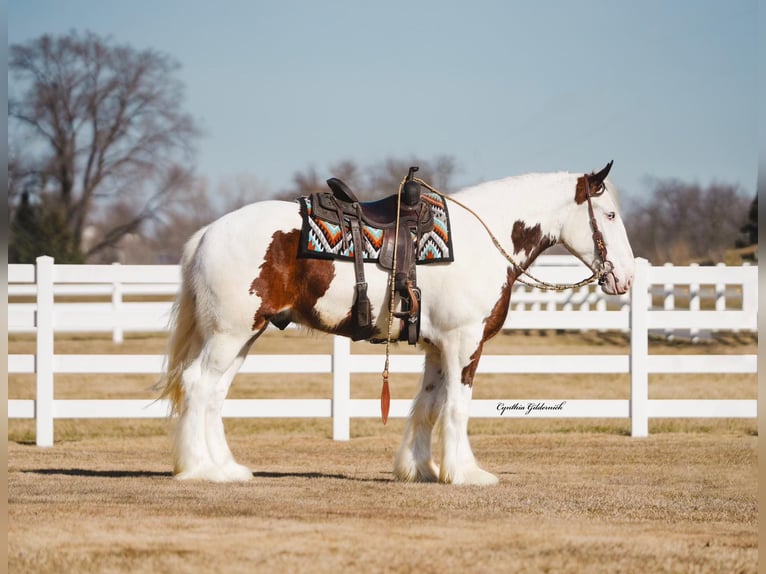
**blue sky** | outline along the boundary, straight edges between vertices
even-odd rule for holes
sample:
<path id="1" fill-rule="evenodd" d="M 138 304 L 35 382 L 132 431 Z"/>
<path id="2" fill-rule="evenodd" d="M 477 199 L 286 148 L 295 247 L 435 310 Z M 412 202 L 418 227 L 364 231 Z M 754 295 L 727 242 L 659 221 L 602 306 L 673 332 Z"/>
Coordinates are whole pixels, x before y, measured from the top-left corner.
<path id="1" fill-rule="evenodd" d="M 650 178 L 676 178 L 705 185 L 713 181 L 738 184 L 749 194 L 754 193 L 757 173 L 756 119 L 757 4 L 756 0 L 605 0 L 524 2 L 475 0 L 470 2 L 436 1 L 341 2 L 191 1 L 8 0 L 8 40 L 11 44 L 53 33 L 87 29 L 141 49 L 151 48 L 170 54 L 183 65 L 179 75 L 186 86 L 185 107 L 205 130 L 198 147 L 197 170 L 215 183 L 240 175 L 254 176 L 274 191 L 290 187 L 293 172 L 313 166 L 325 178 L 331 165 L 347 158 L 366 166 L 390 158 L 453 156 L 458 164 L 457 185 L 533 171 L 589 171 L 615 159 L 612 178 L 625 193 L 636 197 L 650 190 Z"/>

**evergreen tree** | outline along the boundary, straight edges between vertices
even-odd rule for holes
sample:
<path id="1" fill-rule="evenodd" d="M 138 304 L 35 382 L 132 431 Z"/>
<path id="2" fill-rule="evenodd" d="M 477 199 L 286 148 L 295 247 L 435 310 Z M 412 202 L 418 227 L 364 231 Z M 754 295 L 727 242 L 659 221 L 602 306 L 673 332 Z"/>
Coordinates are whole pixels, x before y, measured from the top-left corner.
<path id="1" fill-rule="evenodd" d="M 740 228 L 740 235 L 734 245 L 738 248 L 750 246 L 758 243 L 758 205 L 757 207 L 758 198 L 757 193 L 751 204 L 749 209 L 747 222 Z"/>
<path id="2" fill-rule="evenodd" d="M 84 259 L 75 241 L 71 230 L 67 224 L 61 209 L 57 209 L 54 203 L 50 201 L 44 201 L 38 204 L 33 204 L 30 200 L 28 192 L 23 192 L 19 206 L 10 225 L 11 236 L 8 251 L 9 263 L 34 263 L 37 256 L 46 255 L 53 257 L 57 263 L 82 263 Z"/>

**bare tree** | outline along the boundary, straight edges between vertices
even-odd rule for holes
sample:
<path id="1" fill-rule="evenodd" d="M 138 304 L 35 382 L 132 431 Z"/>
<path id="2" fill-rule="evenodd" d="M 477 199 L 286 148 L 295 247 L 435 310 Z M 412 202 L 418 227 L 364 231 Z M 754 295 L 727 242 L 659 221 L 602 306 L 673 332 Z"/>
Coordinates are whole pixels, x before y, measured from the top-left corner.
<path id="1" fill-rule="evenodd" d="M 194 232 L 213 221 L 219 214 L 215 204 L 215 199 L 209 188 L 208 181 L 204 178 L 197 178 L 184 193 L 182 201 L 172 202 L 157 218 L 156 223 L 148 233 L 142 233 L 140 237 L 130 236 L 120 246 L 121 260 L 125 262 L 156 264 L 173 264 L 178 263 L 184 245 Z M 116 251 L 111 257 L 118 258 Z"/>
<path id="2" fill-rule="evenodd" d="M 21 188 L 41 198 L 46 195 L 63 214 L 76 246 L 86 258 L 113 247 L 123 237 L 136 231 L 159 212 L 178 189 L 189 184 L 188 170 L 184 165 L 191 157 L 193 140 L 199 135 L 192 118 L 181 110 L 183 87 L 175 75 L 180 65 L 170 57 L 151 50 L 136 50 L 90 33 L 72 33 L 57 37 L 46 35 L 27 43 L 10 47 L 9 69 L 15 82 L 9 98 L 9 117 L 13 135 L 15 190 Z M 98 220 L 114 222 L 112 226 L 103 228 L 101 237 L 84 248 L 85 228 Z M 110 209 L 122 215 L 117 219 Z"/>
<path id="3" fill-rule="evenodd" d="M 403 177 L 407 175 L 410 166 L 417 165 L 419 169 L 417 176 L 433 185 L 438 189 L 445 192 L 450 191 L 451 180 L 456 170 L 454 159 L 450 156 L 438 156 L 434 162 L 414 157 L 407 160 L 391 158 L 364 168 L 359 167 L 353 160 L 343 160 L 331 166 L 327 172 L 327 177 L 338 177 L 348 184 L 361 200 L 370 200 L 395 193 Z M 280 193 L 277 197 L 286 199 L 293 198 L 328 189 L 324 179 L 320 175 L 314 166 L 303 171 L 295 172 L 293 179 L 293 187 Z"/>
<path id="4" fill-rule="evenodd" d="M 319 174 L 316 168 L 313 165 L 303 170 L 294 172 L 292 180 L 292 186 L 276 194 L 275 198 L 287 200 L 310 194 L 316 192 L 326 190 L 327 188 L 325 181 Z"/>
<path id="5" fill-rule="evenodd" d="M 182 198 L 174 202 L 158 216 L 157 222 L 148 233 L 142 234 L 140 238 L 132 238 L 129 244 L 121 244 L 122 260 L 137 263 L 155 263 L 172 264 L 178 262 L 184 245 L 194 232 L 225 214 L 253 202 L 266 199 L 271 195 L 268 189 L 254 176 L 240 175 L 233 178 L 224 180 L 212 188 L 207 178 L 199 177 L 185 191 Z"/>
<path id="6" fill-rule="evenodd" d="M 655 183 L 653 193 L 646 200 L 635 202 L 627 208 L 624 218 L 633 249 L 637 256 L 645 257 L 655 264 L 670 262 L 677 264 L 706 261 L 723 261 L 726 250 L 734 246 L 741 224 L 748 211 L 749 200 L 737 186 L 714 183 L 705 188 L 695 184 L 687 184 L 674 180 L 660 180 Z"/>
<path id="7" fill-rule="evenodd" d="M 369 171 L 369 192 L 371 196 L 380 197 L 395 193 L 403 177 L 407 175 L 410 166 L 418 166 L 419 170 L 416 175 L 420 178 L 444 192 L 450 191 L 451 179 L 456 169 L 454 159 L 450 156 L 438 156 L 435 161 L 429 161 L 421 158 L 413 157 L 409 159 L 396 159 L 390 158 L 371 167 Z"/>

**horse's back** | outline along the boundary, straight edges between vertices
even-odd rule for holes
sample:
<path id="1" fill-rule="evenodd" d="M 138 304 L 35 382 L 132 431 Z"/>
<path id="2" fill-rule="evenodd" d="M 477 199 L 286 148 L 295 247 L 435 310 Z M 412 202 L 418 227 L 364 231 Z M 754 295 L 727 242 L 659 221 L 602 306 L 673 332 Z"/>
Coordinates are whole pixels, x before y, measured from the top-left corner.
<path id="1" fill-rule="evenodd" d="M 261 244 L 265 238 L 269 238 L 278 230 L 287 231 L 291 229 L 300 229 L 301 224 L 299 206 L 297 202 L 274 200 L 251 203 L 224 215 L 209 225 L 205 234 L 205 242 L 226 242 L 227 251 L 251 250 Z"/>

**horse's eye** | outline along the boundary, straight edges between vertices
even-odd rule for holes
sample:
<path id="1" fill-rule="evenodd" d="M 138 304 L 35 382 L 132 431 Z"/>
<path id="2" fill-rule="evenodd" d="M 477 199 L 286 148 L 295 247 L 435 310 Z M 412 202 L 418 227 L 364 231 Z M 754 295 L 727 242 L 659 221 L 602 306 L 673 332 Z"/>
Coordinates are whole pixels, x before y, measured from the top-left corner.
<path id="1" fill-rule="evenodd" d="M 608 220 L 612 221 L 613 220 L 616 218 L 616 213 L 614 212 L 608 212 L 606 215 Z"/>

